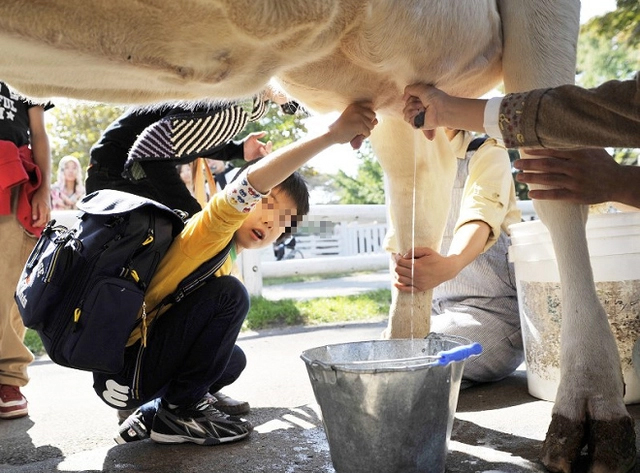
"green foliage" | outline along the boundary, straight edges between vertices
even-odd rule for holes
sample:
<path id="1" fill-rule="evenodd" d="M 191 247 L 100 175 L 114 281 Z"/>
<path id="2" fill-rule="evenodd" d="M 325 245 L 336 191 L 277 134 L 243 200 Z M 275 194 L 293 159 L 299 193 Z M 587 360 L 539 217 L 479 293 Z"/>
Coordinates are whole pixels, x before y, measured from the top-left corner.
<path id="1" fill-rule="evenodd" d="M 599 18 L 595 19 L 583 26 L 579 38 L 577 64 L 578 71 L 577 82 L 581 86 L 590 88 L 595 87 L 608 80 L 622 80 L 631 78 L 640 68 L 640 50 L 628 43 L 626 36 L 615 30 L 605 30 L 597 27 Z"/>
<path id="2" fill-rule="evenodd" d="M 306 134 L 307 130 L 302 121 L 303 116 L 298 114 L 290 115 L 282 113 L 280 106 L 274 103 L 270 103 L 268 111 L 261 119 L 256 122 L 249 122 L 243 131 L 235 138 L 239 140 L 254 132 L 266 131 L 267 135 L 262 141 L 268 140 L 272 141 L 274 150 L 289 144 L 297 140 Z"/>
<path id="3" fill-rule="evenodd" d="M 609 80 L 622 80 L 629 79 L 640 70 L 640 10 L 640 3 L 636 0 L 618 0 L 617 9 L 602 16 L 594 18 L 582 26 L 579 38 L 577 63 L 578 73 L 576 81 L 579 85 L 589 88 L 595 87 Z M 634 164 L 638 161 L 639 151 L 619 148 L 613 150 L 613 156 L 620 164 Z"/>
<path id="4" fill-rule="evenodd" d="M 272 301 L 259 297 L 251 297 L 251 307 L 242 329 L 257 330 L 288 325 L 315 325 L 320 324 L 363 320 L 382 319 L 388 315 L 391 298 L 391 291 L 387 288 L 352 296 L 343 296 L 301 300 L 286 299 L 278 301 Z"/>
<path id="5" fill-rule="evenodd" d="M 83 168 L 87 167 L 89 163 L 89 152 L 91 147 L 100 137 L 103 131 L 124 112 L 125 107 L 68 100 L 62 100 L 55 103 L 56 107 L 46 114 L 48 131 L 52 152 L 52 176 L 55 181 L 58 162 L 64 155 L 72 155 L 78 158 Z M 275 149 L 295 141 L 307 131 L 301 122 L 301 115 L 286 115 L 281 112 L 279 106 L 271 104 L 268 112 L 259 122 L 250 122 L 242 133 L 235 138 L 239 140 L 251 132 L 266 131 L 268 136 L 262 140 L 271 140 Z M 242 165 L 243 161 L 235 164 Z"/>
<path id="6" fill-rule="evenodd" d="M 103 130 L 123 112 L 125 108 L 111 105 L 80 102 L 68 100 L 63 100 L 55 103 L 55 107 L 46 114 L 46 124 L 51 146 L 52 162 L 52 178 L 55 182 L 59 160 L 66 155 L 74 155 L 79 161 L 84 169 L 89 165 L 89 151 L 91 147 L 99 138 Z"/>
<path id="7" fill-rule="evenodd" d="M 43 355 L 45 352 L 42 342 L 37 332 L 31 329 L 27 329 L 24 340 L 24 343 L 34 355 Z"/>
<path id="8" fill-rule="evenodd" d="M 382 168 L 377 160 L 374 156 L 369 143 L 365 141 L 365 146 L 358 153 L 361 159 L 355 179 L 349 176 L 339 169 L 336 175 L 332 176 L 333 181 L 333 185 L 339 197 L 339 204 L 385 204 L 384 183 L 384 176 Z"/>
<path id="9" fill-rule="evenodd" d="M 615 10 L 604 15 L 593 19 L 583 27 L 583 31 L 587 29 L 599 32 L 610 37 L 617 37 L 619 42 L 623 42 L 630 47 L 637 47 L 640 43 L 640 2 L 637 0 L 617 0 Z"/>

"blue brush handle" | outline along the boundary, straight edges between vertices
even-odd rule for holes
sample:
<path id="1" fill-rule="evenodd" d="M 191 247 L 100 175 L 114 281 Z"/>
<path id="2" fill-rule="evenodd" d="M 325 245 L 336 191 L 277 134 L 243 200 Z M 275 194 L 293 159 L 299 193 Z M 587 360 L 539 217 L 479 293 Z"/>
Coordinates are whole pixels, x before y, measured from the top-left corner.
<path id="1" fill-rule="evenodd" d="M 460 346 L 446 351 L 439 352 L 437 355 L 439 357 L 436 363 L 441 366 L 447 365 L 452 362 L 461 361 L 465 360 L 471 356 L 478 355 L 482 352 L 482 346 L 478 343 L 472 343 L 474 344 Z"/>

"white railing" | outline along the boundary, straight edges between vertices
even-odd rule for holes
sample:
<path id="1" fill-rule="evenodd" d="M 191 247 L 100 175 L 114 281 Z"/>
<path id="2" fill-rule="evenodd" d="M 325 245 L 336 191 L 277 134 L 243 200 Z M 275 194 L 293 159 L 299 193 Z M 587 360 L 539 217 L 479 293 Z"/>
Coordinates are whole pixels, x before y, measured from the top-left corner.
<path id="1" fill-rule="evenodd" d="M 252 295 L 261 295 L 263 277 L 280 277 L 300 275 L 313 275 L 385 269 L 389 267 L 389 258 L 382 245 L 386 229 L 387 214 L 385 205 L 317 205 L 311 207 L 309 214 L 305 219 L 312 227 L 314 223 L 333 222 L 338 224 L 332 235 L 320 235 L 296 236 L 297 247 L 303 254 L 305 258 L 282 261 L 275 261 L 272 248 L 268 248 L 258 251 L 246 251 L 239 256 L 238 262 L 245 284 Z M 54 211 L 51 216 L 63 225 L 73 225 L 77 211 Z M 531 220 L 536 218 L 531 201 L 519 201 L 518 205 L 523 213 L 523 220 Z"/>
<path id="2" fill-rule="evenodd" d="M 311 207 L 310 212 L 306 219 L 309 222 L 320 222 L 327 221 L 340 223 L 336 232 L 340 237 L 340 245 L 339 256 L 330 256 L 316 257 L 314 250 L 308 250 L 310 258 L 303 249 L 304 258 L 276 262 L 271 249 L 242 253 L 238 261 L 244 282 L 251 295 L 261 295 L 263 277 L 281 277 L 305 275 L 314 275 L 384 269 L 389 268 L 389 257 L 382 246 L 386 228 L 387 213 L 385 205 L 320 205 Z M 522 218 L 526 221 L 537 218 L 531 201 L 518 201 L 518 205 L 522 212 Z M 296 244 L 297 250 L 305 246 Z M 304 237 L 296 237 L 297 243 Z"/>

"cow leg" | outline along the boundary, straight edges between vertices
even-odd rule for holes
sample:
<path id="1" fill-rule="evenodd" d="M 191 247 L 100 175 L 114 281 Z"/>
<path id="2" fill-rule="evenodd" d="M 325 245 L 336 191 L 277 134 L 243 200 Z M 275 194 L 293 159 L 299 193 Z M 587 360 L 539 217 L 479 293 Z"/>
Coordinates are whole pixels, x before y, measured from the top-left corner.
<path id="1" fill-rule="evenodd" d="M 387 178 L 387 192 L 390 226 L 387 246 L 390 252 L 405 253 L 415 246 L 424 246 L 439 249 L 449 209 L 450 195 L 455 175 L 456 161 L 446 136 L 440 131 L 433 142 L 427 140 L 421 132 L 416 132 L 401 119 L 386 117 L 375 130 L 371 138 L 374 149 Z M 432 291 L 428 291 L 406 294 L 393 289 L 388 327 L 385 332 L 385 338 L 423 338 L 430 332 L 431 303 Z"/>
<path id="2" fill-rule="evenodd" d="M 536 210 L 549 230 L 554 245 L 562 288 L 561 363 L 561 379 L 550 425 L 542 451 L 543 462 L 549 470 L 568 473 L 584 445 L 588 444 L 591 457 L 591 472 L 625 472 L 632 466 L 635 460 L 635 439 L 633 423 L 623 403 L 623 383 L 618 352 L 605 312 L 596 295 L 586 239 L 586 208 L 562 203 L 537 201 Z M 579 0 L 498 0 L 503 23 L 504 45 L 503 65 L 506 90 L 510 92 L 574 82 L 575 51 L 579 24 Z"/>
<path id="3" fill-rule="evenodd" d="M 582 206 L 536 201 L 536 210 L 550 232 L 556 255 L 562 288 L 561 352 L 560 357 L 561 377 L 551 422 L 543 447 L 542 458 L 546 467 L 552 471 L 569 473 L 583 446 L 588 443 L 592 472 L 627 472 L 635 463 L 635 437 L 633 421 L 627 411 L 623 401 L 624 385 L 617 346 L 605 312 L 597 297 L 588 251 L 585 229 L 588 208 Z"/>

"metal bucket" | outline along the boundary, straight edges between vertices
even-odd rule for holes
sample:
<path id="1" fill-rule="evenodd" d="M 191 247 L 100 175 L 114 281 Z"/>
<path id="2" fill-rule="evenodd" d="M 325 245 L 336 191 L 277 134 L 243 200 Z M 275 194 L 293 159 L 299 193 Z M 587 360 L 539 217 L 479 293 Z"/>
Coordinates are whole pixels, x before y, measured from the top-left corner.
<path id="1" fill-rule="evenodd" d="M 432 334 L 425 339 L 378 340 L 330 345 L 306 350 L 302 354 L 322 416 L 334 468 L 339 473 L 407 473 L 416 472 L 443 473 L 465 359 L 482 351 L 480 346 L 460 337 Z"/>

